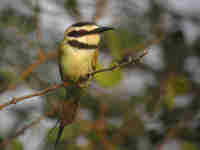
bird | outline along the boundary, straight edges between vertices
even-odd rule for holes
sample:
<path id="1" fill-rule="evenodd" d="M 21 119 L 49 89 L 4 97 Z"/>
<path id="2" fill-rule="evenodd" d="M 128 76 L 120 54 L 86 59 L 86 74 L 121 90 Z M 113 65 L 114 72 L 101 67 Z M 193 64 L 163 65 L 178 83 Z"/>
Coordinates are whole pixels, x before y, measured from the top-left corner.
<path id="1" fill-rule="evenodd" d="M 112 30 L 115 28 L 104 26 L 100 26 L 95 23 L 91 22 L 79 22 L 74 24 L 73 24 L 66 29 L 64 33 L 64 39 L 59 43 L 58 50 L 58 63 L 61 80 L 65 83 L 69 83 L 69 86 L 65 86 L 65 100 L 63 100 L 67 102 L 63 105 L 63 115 L 61 115 L 59 128 L 55 144 L 55 146 L 58 144 L 65 126 L 71 124 L 75 118 L 80 101 L 83 89 L 89 85 L 90 78 L 88 78 L 88 74 L 96 70 L 98 59 L 98 54 L 99 48 L 98 48 L 100 41 L 102 33 L 106 31 Z"/>

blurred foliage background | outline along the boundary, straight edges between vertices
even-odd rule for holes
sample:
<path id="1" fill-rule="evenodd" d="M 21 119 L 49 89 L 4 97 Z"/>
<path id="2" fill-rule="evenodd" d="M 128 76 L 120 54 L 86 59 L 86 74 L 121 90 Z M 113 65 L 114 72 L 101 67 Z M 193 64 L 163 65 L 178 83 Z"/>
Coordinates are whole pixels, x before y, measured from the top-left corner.
<path id="1" fill-rule="evenodd" d="M 200 44 L 200 0 L 184 0 L 180 1 L 166 0 L 83 0 L 0 0 L 0 103 L 2 104 L 16 97 L 33 93 L 60 81 L 56 57 L 56 48 L 59 42 L 63 37 L 64 30 L 70 25 L 78 21 L 92 21 L 102 25 L 107 25 L 115 27 L 117 31 L 104 34 L 101 44 L 101 53 L 99 59 L 99 67 L 106 67 L 128 56 L 135 56 L 144 50 L 148 50 L 148 55 L 143 58 L 142 64 L 136 66 L 130 65 L 112 72 L 99 74 L 81 101 L 81 108 L 76 122 L 66 128 L 60 144 L 57 149 L 64 150 L 64 149 L 73 150 L 77 149 L 84 150 L 141 150 L 152 149 L 161 150 L 165 149 L 184 150 L 195 150 L 200 149 L 200 114 L 199 110 L 200 104 L 200 68 L 199 52 Z M 18 104 L 7 107 L 0 111 L 0 132 L 1 150 L 36 150 L 51 149 L 57 133 L 57 128 L 50 132 L 56 121 L 56 115 L 45 115 L 54 110 L 62 98 L 62 89 L 58 89 L 44 96 L 28 99 Z M 45 116 L 40 122 L 32 123 L 41 116 Z"/>

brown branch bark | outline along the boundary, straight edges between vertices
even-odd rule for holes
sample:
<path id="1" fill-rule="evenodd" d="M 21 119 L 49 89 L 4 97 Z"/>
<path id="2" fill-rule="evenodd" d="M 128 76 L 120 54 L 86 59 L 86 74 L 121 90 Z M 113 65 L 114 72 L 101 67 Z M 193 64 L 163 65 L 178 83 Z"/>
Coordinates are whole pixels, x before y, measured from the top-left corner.
<path id="1" fill-rule="evenodd" d="M 39 57 L 39 59 L 34 62 L 34 63 L 27 67 L 29 68 L 25 69 L 25 71 L 21 73 L 20 78 L 23 80 L 27 78 L 31 72 L 32 72 L 41 64 L 45 62 L 49 59 L 51 58 L 55 58 L 57 54 L 57 52 L 56 51 L 50 52 L 44 55 L 41 56 L 43 57 Z"/>
<path id="2" fill-rule="evenodd" d="M 26 130 L 27 129 L 35 125 L 40 122 L 40 121 L 44 119 L 44 118 L 42 115 L 40 118 L 32 122 L 32 123 L 25 126 L 14 135 L 3 140 L 4 141 L 0 143 L 0 148 L 2 148 L 6 147 L 11 140 L 17 137 L 22 134 L 24 134 L 24 133 Z"/>
<path id="3" fill-rule="evenodd" d="M 40 91 L 33 94 L 25 95 L 27 96 L 17 97 L 19 98 L 13 97 L 9 102 L 2 104 L 0 104 L 0 110 L 1 110 L 6 107 L 12 104 L 16 104 L 17 103 L 25 100 L 26 99 L 33 98 L 31 97 L 41 96 L 47 93 L 63 86 L 63 84 L 58 84 L 60 85 L 53 85 Z"/>
<path id="4" fill-rule="evenodd" d="M 146 50 L 144 51 L 143 52 L 143 53 L 138 57 L 134 59 L 135 58 L 129 57 L 128 60 L 122 62 L 115 65 L 111 67 L 98 70 L 88 74 L 88 76 L 94 76 L 95 74 L 104 72 L 111 71 L 115 70 L 115 69 L 124 67 L 130 64 L 135 64 L 135 65 L 139 63 L 142 58 L 146 55 L 147 55 L 148 51 Z"/>
<path id="5" fill-rule="evenodd" d="M 19 130 L 13 135 L 4 139 L 0 144 L 0 149 L 3 148 L 4 148 L 8 145 L 11 140 L 25 133 L 26 130 L 32 127 L 37 124 L 42 120 L 46 118 L 44 117 L 50 115 L 54 113 L 54 111 L 49 112 L 45 113 L 46 114 L 39 117 L 39 118 L 33 121 L 29 124 L 25 125 L 24 127 Z"/>
<path id="6" fill-rule="evenodd" d="M 27 99 L 38 96 L 42 96 L 51 91 L 53 91 L 58 88 L 63 87 L 70 86 L 69 84 L 65 82 L 66 83 L 64 83 L 57 85 L 56 84 L 42 90 L 38 92 L 24 96 L 16 98 L 17 97 L 13 97 L 9 102 L 2 104 L 0 104 L 0 110 L 1 110 L 8 106 L 12 104 L 16 104 L 17 103 L 25 100 L 26 99 Z M 146 49 L 141 55 L 136 58 L 133 58 L 131 57 L 127 59 L 129 60 L 123 61 L 109 68 L 101 69 L 93 72 L 89 74 L 88 73 L 88 77 L 93 76 L 98 73 L 99 73 L 115 70 L 115 69 L 124 67 L 130 64 L 134 64 L 137 65 L 146 54 L 147 56 L 148 51 Z"/>
<path id="7" fill-rule="evenodd" d="M 105 12 L 105 9 L 108 3 L 108 0 L 97 0 L 96 3 L 96 10 L 92 20 L 95 22 L 96 22 L 102 18 Z"/>

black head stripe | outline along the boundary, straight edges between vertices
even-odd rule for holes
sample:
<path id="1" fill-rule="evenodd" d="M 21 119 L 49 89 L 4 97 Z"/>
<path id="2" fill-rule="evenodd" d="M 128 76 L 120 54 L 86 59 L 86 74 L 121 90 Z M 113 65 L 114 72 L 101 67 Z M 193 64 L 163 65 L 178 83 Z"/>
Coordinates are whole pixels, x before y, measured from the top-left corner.
<path id="1" fill-rule="evenodd" d="M 89 22 L 78 22 L 78 23 L 71 25 L 74 27 L 79 27 L 87 25 L 95 25 L 95 23 Z"/>
<path id="2" fill-rule="evenodd" d="M 75 30 L 71 32 L 68 33 L 68 36 L 73 37 L 79 37 L 87 35 L 95 34 L 99 34 L 101 29 L 98 28 L 90 31 L 88 31 L 83 29 L 78 31 L 75 31 Z"/>
<path id="3" fill-rule="evenodd" d="M 87 35 L 98 34 L 99 34 L 105 31 L 109 30 L 113 30 L 113 28 L 107 27 L 100 27 L 102 28 L 97 28 L 90 31 L 89 31 L 82 29 L 77 31 L 75 30 L 68 33 L 68 36 L 75 37 L 79 37 Z"/>
<path id="4" fill-rule="evenodd" d="M 68 44 L 76 48 L 83 49 L 94 49 L 98 48 L 98 45 L 91 45 L 79 42 L 79 41 L 74 40 L 70 40 L 69 39 Z"/>

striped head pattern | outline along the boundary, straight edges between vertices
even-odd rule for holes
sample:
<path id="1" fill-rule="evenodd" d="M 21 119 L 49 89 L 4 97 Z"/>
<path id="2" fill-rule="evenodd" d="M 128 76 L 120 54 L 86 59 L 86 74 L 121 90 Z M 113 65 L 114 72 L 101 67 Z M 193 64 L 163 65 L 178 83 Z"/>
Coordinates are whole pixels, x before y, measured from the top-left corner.
<path id="1" fill-rule="evenodd" d="M 99 26 L 94 23 L 90 22 L 80 22 L 75 24 L 74 24 L 70 26 L 70 27 L 66 29 L 65 33 L 65 37 L 64 37 L 66 41 L 67 41 L 70 46 L 81 49 L 94 49 L 98 48 L 98 47 L 100 40 L 101 33 L 105 31 L 111 30 L 114 28 L 107 27 L 103 27 Z"/>

